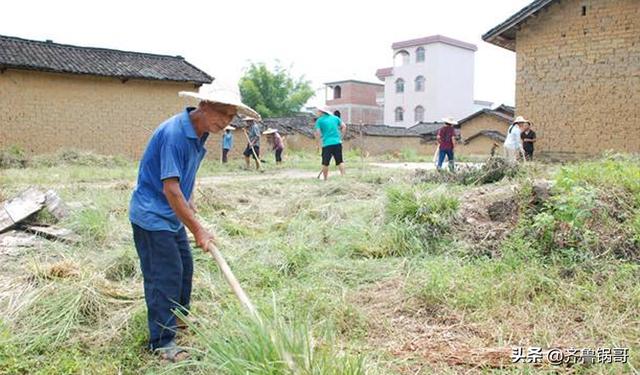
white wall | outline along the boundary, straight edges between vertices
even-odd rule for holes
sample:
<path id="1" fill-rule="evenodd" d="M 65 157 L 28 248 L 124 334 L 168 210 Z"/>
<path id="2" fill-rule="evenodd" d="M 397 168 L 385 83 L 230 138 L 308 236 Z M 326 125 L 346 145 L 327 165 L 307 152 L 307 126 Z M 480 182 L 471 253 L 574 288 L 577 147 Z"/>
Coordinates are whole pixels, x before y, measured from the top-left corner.
<path id="1" fill-rule="evenodd" d="M 415 108 L 420 104 L 425 108 L 424 122 L 439 121 L 444 117 L 452 117 L 456 119 L 461 119 L 474 112 L 473 88 L 474 80 L 474 51 L 457 47 L 442 43 L 433 43 L 423 46 L 425 50 L 425 61 L 421 63 L 416 63 L 416 51 L 419 46 L 403 49 L 410 53 L 410 61 L 408 65 L 394 67 L 393 75 L 385 79 L 385 89 L 384 120 L 386 125 L 393 125 L 409 127 L 415 124 L 414 117 Z M 415 92 L 415 78 L 421 74 L 426 78 L 425 92 Z M 405 92 L 401 94 L 395 93 L 395 81 L 402 77 L 405 81 Z M 395 109 L 400 106 L 405 110 L 404 122 L 395 122 Z"/>

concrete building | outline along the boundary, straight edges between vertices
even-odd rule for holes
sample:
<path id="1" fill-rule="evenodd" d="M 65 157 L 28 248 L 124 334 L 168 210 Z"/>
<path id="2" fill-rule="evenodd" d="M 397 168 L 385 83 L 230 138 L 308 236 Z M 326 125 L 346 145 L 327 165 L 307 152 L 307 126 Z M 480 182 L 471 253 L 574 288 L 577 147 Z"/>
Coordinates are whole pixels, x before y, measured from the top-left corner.
<path id="1" fill-rule="evenodd" d="M 538 136 L 536 151 L 561 157 L 598 154 L 606 150 L 640 153 L 640 105 L 640 0 L 536 0 L 484 35 L 485 41 L 516 52 L 517 68 L 516 91 L 516 113 L 532 120 Z"/>
<path id="2" fill-rule="evenodd" d="M 92 151 L 103 154 L 116 154 L 135 157 L 141 154 L 153 129 L 162 121 L 183 109 L 187 103 L 176 94 L 183 90 L 196 90 L 200 85 L 211 82 L 213 78 L 178 56 L 167 56 L 99 48 L 92 48 L 0 36 L 0 148 L 16 146 L 30 153 L 48 153 L 71 148 Z"/>
<path id="3" fill-rule="evenodd" d="M 384 123 L 390 125 L 408 127 L 420 122 L 440 121 L 443 117 L 463 118 L 480 108 L 480 103 L 474 103 L 474 56 L 477 49 L 475 45 L 439 35 L 393 43 L 394 67 L 379 69 L 376 73 L 377 77 L 384 82 Z"/>
<path id="4" fill-rule="evenodd" d="M 384 85 L 381 84 L 352 80 L 339 81 L 326 83 L 326 105 L 332 109 L 339 111 L 342 119 L 345 123 L 352 124 L 381 124 L 383 121 L 383 109 L 380 103 L 384 94 Z"/>

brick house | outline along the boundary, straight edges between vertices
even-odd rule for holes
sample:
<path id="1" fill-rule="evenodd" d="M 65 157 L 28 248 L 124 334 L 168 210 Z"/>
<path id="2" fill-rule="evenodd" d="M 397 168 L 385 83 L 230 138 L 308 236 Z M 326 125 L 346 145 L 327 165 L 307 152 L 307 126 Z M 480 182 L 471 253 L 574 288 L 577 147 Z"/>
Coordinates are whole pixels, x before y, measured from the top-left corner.
<path id="1" fill-rule="evenodd" d="M 514 108 L 504 105 L 502 105 L 494 109 L 482 109 L 467 117 L 459 121 L 461 141 L 459 147 L 458 152 L 465 155 L 483 156 L 490 155 L 496 144 L 501 146 L 505 139 L 508 129 L 514 118 Z"/>
<path id="2" fill-rule="evenodd" d="M 375 83 L 353 80 L 334 81 L 325 84 L 327 91 L 326 105 L 333 110 L 339 111 L 344 122 L 350 124 L 381 124 L 383 120 L 383 109 L 379 102 L 384 93 L 384 85 Z"/>
<path id="3" fill-rule="evenodd" d="M 536 0 L 484 35 L 485 41 L 516 52 L 517 60 L 516 100 L 517 114 L 530 118 L 539 137 L 536 150 L 557 156 L 595 155 L 607 150 L 626 152 L 640 152 L 640 69 L 640 0 Z"/>
<path id="4" fill-rule="evenodd" d="M 89 150 L 104 154 L 116 154 L 135 157 L 140 155 L 153 129 L 163 120 L 181 110 L 187 103 L 176 95 L 181 90 L 196 90 L 201 85 L 210 82 L 214 79 L 179 56 L 169 56 L 96 48 L 83 47 L 0 36 L 0 149 L 15 145 L 30 153 L 49 153 L 66 148 Z"/>

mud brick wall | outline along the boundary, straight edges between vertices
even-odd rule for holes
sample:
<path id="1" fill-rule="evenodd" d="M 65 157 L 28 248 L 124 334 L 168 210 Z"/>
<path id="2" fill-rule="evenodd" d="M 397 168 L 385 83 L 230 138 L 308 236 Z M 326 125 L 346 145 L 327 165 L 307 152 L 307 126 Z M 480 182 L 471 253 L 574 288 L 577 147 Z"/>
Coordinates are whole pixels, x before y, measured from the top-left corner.
<path id="1" fill-rule="evenodd" d="M 640 152 L 640 0 L 567 0 L 554 3 L 539 15 L 526 21 L 516 35 L 517 68 L 516 101 L 517 114 L 531 119 L 539 138 L 537 149 L 547 154 L 568 155 L 595 155 L 607 150 L 626 152 Z"/>
<path id="2" fill-rule="evenodd" d="M 76 75 L 13 70 L 9 69 L 0 75 L 0 149 L 16 145 L 31 154 L 53 153 L 61 149 L 87 150 L 102 154 L 121 155 L 132 158 L 139 157 L 143 151 L 152 130 L 165 119 L 184 109 L 188 103 L 176 94 L 183 90 L 195 90 L 194 84 L 138 80 L 130 80 L 123 83 L 118 79 Z"/>

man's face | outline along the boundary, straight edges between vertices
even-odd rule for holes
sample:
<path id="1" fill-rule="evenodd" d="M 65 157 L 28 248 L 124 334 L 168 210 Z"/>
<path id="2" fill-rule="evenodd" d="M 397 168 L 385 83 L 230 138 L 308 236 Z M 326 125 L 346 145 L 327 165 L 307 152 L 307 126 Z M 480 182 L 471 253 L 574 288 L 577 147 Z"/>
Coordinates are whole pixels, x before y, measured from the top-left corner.
<path id="1" fill-rule="evenodd" d="M 201 108 L 205 116 L 207 128 L 208 132 L 212 133 L 216 133 L 221 131 L 230 124 L 237 112 L 236 107 L 232 106 L 213 104 L 205 103 Z"/>
<path id="2" fill-rule="evenodd" d="M 523 128 L 524 131 L 528 131 L 530 129 L 531 125 L 528 123 L 524 123 L 522 128 Z"/>

